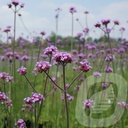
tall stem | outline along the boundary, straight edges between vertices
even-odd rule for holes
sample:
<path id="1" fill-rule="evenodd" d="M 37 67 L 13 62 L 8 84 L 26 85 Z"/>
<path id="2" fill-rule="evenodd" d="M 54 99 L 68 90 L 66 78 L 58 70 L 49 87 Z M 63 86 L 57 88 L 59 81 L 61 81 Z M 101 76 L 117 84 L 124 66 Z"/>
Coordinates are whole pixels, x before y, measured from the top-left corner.
<path id="1" fill-rule="evenodd" d="M 73 14 L 72 15 L 72 25 L 71 38 L 71 52 L 73 48 L 73 33 L 74 25 Z"/>
<path id="2" fill-rule="evenodd" d="M 15 51 L 15 47 L 16 33 L 16 14 L 17 12 L 16 7 L 15 5 L 14 16 L 14 34 L 13 47 L 13 69 L 14 81 L 15 79 L 15 56 L 14 55 Z"/>
<path id="3" fill-rule="evenodd" d="M 69 128 L 69 117 L 68 106 L 67 97 L 66 96 L 67 92 L 66 89 L 67 91 L 66 87 L 65 76 L 65 65 L 63 65 L 63 78 L 64 90 L 65 90 L 64 93 L 64 99 L 65 103 L 66 117 L 66 128 Z"/>

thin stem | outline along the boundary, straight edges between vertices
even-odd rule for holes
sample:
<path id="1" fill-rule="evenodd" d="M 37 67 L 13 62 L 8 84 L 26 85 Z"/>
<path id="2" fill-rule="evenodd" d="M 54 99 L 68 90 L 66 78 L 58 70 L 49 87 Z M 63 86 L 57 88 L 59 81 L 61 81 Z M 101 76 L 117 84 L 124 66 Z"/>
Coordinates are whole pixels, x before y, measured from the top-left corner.
<path id="1" fill-rule="evenodd" d="M 60 89 L 60 90 L 64 92 L 66 90 L 64 90 L 55 83 L 52 79 L 47 72 L 44 72 L 48 77 L 54 84 L 54 85 Z"/>
<path id="2" fill-rule="evenodd" d="M 71 86 L 76 80 L 83 72 L 82 70 L 73 80 L 69 85 L 68 90 Z"/>
<path id="3" fill-rule="evenodd" d="M 35 128 L 36 128 L 37 123 L 36 112 L 36 104 L 35 102 L 34 110 L 35 122 Z"/>
<path id="4" fill-rule="evenodd" d="M 73 14 L 72 15 L 72 25 L 71 38 L 71 52 L 73 48 L 73 33 L 74 25 Z"/>
<path id="5" fill-rule="evenodd" d="M 36 92 L 37 92 L 29 80 L 25 74 L 24 76 L 29 84 L 35 93 Z"/>
<path id="6" fill-rule="evenodd" d="M 66 114 L 66 128 L 69 128 L 69 118 L 68 105 L 67 98 L 66 93 L 67 95 L 66 89 L 67 91 L 66 87 L 65 76 L 65 66 L 63 64 L 63 78 L 64 90 L 65 90 L 64 95 L 65 106 Z"/>

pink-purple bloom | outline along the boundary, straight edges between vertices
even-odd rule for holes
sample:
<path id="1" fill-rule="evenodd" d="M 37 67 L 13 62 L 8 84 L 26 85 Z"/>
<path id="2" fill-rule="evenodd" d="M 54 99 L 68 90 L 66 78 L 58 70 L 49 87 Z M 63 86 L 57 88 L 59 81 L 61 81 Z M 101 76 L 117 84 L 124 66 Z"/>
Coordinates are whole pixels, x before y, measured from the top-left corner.
<path id="1" fill-rule="evenodd" d="M 82 71 L 87 72 L 93 67 L 91 67 L 89 62 L 86 60 L 82 61 L 80 63 L 79 69 Z"/>
<path id="2" fill-rule="evenodd" d="M 76 7 L 71 7 L 69 10 L 71 14 L 76 13 L 77 12 L 75 8 Z"/>
<path id="3" fill-rule="evenodd" d="M 127 103 L 122 101 L 123 102 L 119 102 L 117 103 L 120 107 L 124 108 L 128 108 L 128 104 Z"/>
<path id="4" fill-rule="evenodd" d="M 52 55 L 56 53 L 58 51 L 57 47 L 53 46 L 50 46 L 44 49 L 44 54 L 48 55 Z"/>
<path id="5" fill-rule="evenodd" d="M 73 59 L 71 54 L 66 52 L 57 52 L 55 55 L 54 53 L 53 60 L 59 64 L 66 65 L 67 63 L 71 63 Z"/>
<path id="6" fill-rule="evenodd" d="M 88 99 L 83 102 L 84 106 L 83 108 L 86 109 L 86 108 L 89 109 L 93 107 L 94 103 L 94 101 L 90 99 Z"/>
<path id="7" fill-rule="evenodd" d="M 38 73 L 42 73 L 44 71 L 45 73 L 48 69 L 49 71 L 49 69 L 51 66 L 51 64 L 49 62 L 45 61 L 38 61 L 40 62 L 36 62 L 35 69 L 34 70 Z"/>
<path id="8" fill-rule="evenodd" d="M 99 72 L 94 72 L 93 75 L 97 77 L 101 77 L 101 73 Z"/>
<path id="9" fill-rule="evenodd" d="M 26 75 L 27 73 L 26 68 L 23 66 L 16 71 L 21 75 Z"/>
<path id="10" fill-rule="evenodd" d="M 19 128 L 27 128 L 26 125 L 25 121 L 23 119 L 19 119 L 15 124 L 15 126 L 17 126 Z"/>

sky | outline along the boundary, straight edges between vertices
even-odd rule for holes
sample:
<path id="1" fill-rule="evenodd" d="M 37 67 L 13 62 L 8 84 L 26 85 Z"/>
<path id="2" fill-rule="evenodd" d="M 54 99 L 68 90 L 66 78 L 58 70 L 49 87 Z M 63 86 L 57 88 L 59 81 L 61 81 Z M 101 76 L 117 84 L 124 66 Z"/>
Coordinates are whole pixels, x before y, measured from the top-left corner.
<path id="1" fill-rule="evenodd" d="M 39 35 L 41 31 L 45 31 L 46 32 L 46 36 L 49 36 L 51 33 L 56 31 L 56 24 L 55 15 L 58 13 L 54 10 L 58 7 L 62 9 L 62 10 L 59 15 L 58 24 L 58 34 L 64 36 L 70 35 L 71 37 L 71 26 L 72 24 L 71 13 L 69 13 L 69 8 L 71 7 L 75 7 L 77 11 L 78 12 L 74 14 L 74 26 L 73 35 L 76 36 L 78 32 L 82 32 L 85 27 L 86 27 L 85 22 L 85 16 L 84 12 L 87 11 L 90 13 L 87 16 L 88 26 L 90 30 L 89 36 L 94 37 L 92 38 L 97 38 L 103 35 L 103 32 L 97 28 L 94 27 L 95 24 L 103 19 L 110 19 L 112 23 L 108 25 L 110 29 L 113 25 L 113 20 L 117 20 L 121 23 L 120 24 L 119 26 L 115 26 L 115 30 L 111 32 L 111 37 L 121 38 L 121 32 L 118 30 L 122 27 L 125 27 L 126 31 L 124 31 L 123 37 L 127 39 L 128 39 L 127 35 L 128 33 L 128 22 L 127 24 L 128 19 L 127 15 L 128 9 L 128 0 L 19 0 L 20 3 L 24 3 L 25 5 L 18 13 L 22 14 L 21 19 L 18 15 L 17 18 L 17 25 L 16 33 L 17 37 L 21 35 L 25 37 L 29 35 L 31 37 L 33 37 Z M 8 8 L 7 4 L 11 2 L 11 0 L 0 0 L 0 26 L 1 30 L 0 34 L 2 34 L 2 39 L 6 38 L 6 34 L 1 31 L 7 27 L 5 26 L 12 26 L 12 29 L 10 33 L 13 37 L 13 19 L 14 15 L 12 10 Z M 75 20 L 79 18 L 79 22 Z"/>

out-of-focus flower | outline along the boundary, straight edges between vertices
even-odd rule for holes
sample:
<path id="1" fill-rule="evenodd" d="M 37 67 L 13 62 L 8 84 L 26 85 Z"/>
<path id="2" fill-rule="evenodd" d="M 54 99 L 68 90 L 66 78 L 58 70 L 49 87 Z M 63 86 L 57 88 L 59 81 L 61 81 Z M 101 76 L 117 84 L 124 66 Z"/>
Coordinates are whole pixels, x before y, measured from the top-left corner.
<path id="1" fill-rule="evenodd" d="M 57 47 L 53 46 L 50 46 L 44 49 L 44 54 L 48 55 L 52 55 L 56 53 L 58 51 Z"/>
<path id="2" fill-rule="evenodd" d="M 22 66 L 22 67 L 17 70 L 17 71 L 20 75 L 24 75 L 27 74 L 26 68 Z"/>
<path id="3" fill-rule="evenodd" d="M 36 62 L 35 69 L 34 70 L 38 73 L 42 73 L 44 71 L 45 73 L 48 69 L 49 71 L 49 69 L 51 66 L 51 64 L 49 62 L 45 61 L 38 61 L 40 62 Z"/>
<path id="4" fill-rule="evenodd" d="M 27 128 L 26 125 L 25 121 L 23 119 L 19 119 L 15 124 L 15 126 L 17 126 L 19 128 Z"/>
<path id="5" fill-rule="evenodd" d="M 102 87 L 106 88 L 108 85 L 108 83 L 107 82 L 103 82 L 102 85 Z"/>
<path id="6" fill-rule="evenodd" d="M 123 102 L 119 102 L 117 103 L 120 107 L 124 108 L 128 108 L 128 104 L 127 103 L 122 101 Z"/>
<path id="7" fill-rule="evenodd" d="M 105 67 L 104 70 L 107 74 L 108 73 L 113 72 L 113 69 L 110 67 Z"/>
<path id="8" fill-rule="evenodd" d="M 71 7 L 69 10 L 71 14 L 73 14 L 77 12 L 75 8 L 76 7 Z"/>
<path id="9" fill-rule="evenodd" d="M 67 93 L 66 96 L 66 98 L 70 101 L 74 100 L 74 97 Z M 62 95 L 61 99 L 64 100 L 64 95 Z"/>
<path id="10" fill-rule="evenodd" d="M 100 77 L 101 75 L 101 73 L 99 72 L 94 72 L 93 75 L 97 77 Z"/>
<path id="11" fill-rule="evenodd" d="M 79 69 L 82 71 L 87 72 L 93 67 L 91 67 L 89 62 L 86 60 L 82 61 L 80 63 Z"/>
<path id="12" fill-rule="evenodd" d="M 71 63 L 73 59 L 71 54 L 66 52 L 58 52 L 55 54 L 54 55 L 52 59 L 58 63 L 58 64 L 65 65 L 68 63 Z"/>
<path id="13" fill-rule="evenodd" d="M 0 92 L 0 100 L 1 104 L 5 104 L 4 103 L 8 98 L 4 92 Z"/>
<path id="14" fill-rule="evenodd" d="M 85 109 L 89 109 L 93 107 L 94 103 L 94 101 L 90 99 L 88 99 L 83 102 L 84 106 L 83 108 Z"/>

